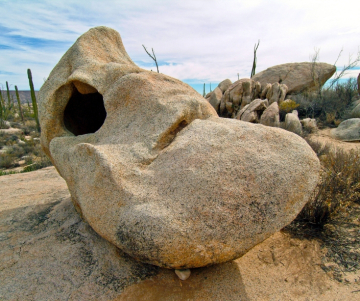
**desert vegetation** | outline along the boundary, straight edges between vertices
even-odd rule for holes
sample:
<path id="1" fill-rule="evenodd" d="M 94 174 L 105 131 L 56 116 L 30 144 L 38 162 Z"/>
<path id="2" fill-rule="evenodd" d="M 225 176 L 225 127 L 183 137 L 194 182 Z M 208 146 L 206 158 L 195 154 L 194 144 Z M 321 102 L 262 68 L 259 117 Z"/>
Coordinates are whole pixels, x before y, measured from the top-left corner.
<path id="1" fill-rule="evenodd" d="M 309 144 L 319 157 L 321 164 L 321 179 L 309 201 L 302 210 L 294 221 L 282 230 L 298 238 L 314 239 L 318 239 L 327 250 L 326 257 L 321 267 L 326 271 L 331 271 L 336 279 L 341 282 L 343 278 L 342 276 L 344 272 L 352 272 L 360 268 L 360 239 L 358 235 L 360 218 L 360 153 L 357 151 L 346 151 L 339 149 L 335 149 L 332 145 L 306 139 Z"/>
<path id="2" fill-rule="evenodd" d="M 15 86 L 16 98 L 10 93 L 9 85 L 6 81 L 6 93 L 3 88 L 0 91 L 0 176 L 14 173 L 31 171 L 51 165 L 50 161 L 43 152 L 40 145 L 40 129 L 38 117 L 37 106 L 34 88 L 32 82 L 32 77 L 30 69 L 28 69 L 28 74 L 31 93 L 31 99 L 26 101 L 26 103 L 21 103 L 17 86 Z"/>
<path id="3" fill-rule="evenodd" d="M 304 118 L 316 118 L 320 127 L 337 127 L 342 121 L 351 117 L 350 113 L 353 108 L 358 95 L 356 79 L 354 78 L 350 78 L 347 80 L 339 81 L 334 85 L 330 87 L 326 87 L 314 92 L 306 92 L 292 96 L 292 100 L 298 105 L 296 109 L 299 113 L 299 117 Z"/>
<path id="4" fill-rule="evenodd" d="M 313 79 L 314 87 L 311 91 L 304 91 L 297 95 L 292 96 L 292 100 L 298 104 L 299 117 L 306 118 L 316 118 L 319 126 L 335 127 L 339 125 L 342 121 L 351 117 L 350 113 L 356 104 L 355 102 L 358 96 L 357 80 L 354 78 L 350 78 L 344 81 L 343 77 L 347 71 L 357 66 L 360 61 L 360 51 L 353 57 L 349 55 L 348 63 L 341 68 L 341 71 L 337 71 L 324 87 L 320 82 L 320 78 L 322 77 L 321 70 L 316 71 L 315 66 L 319 59 L 319 49 L 315 49 L 315 52 L 310 59 L 313 67 L 309 71 L 309 75 Z M 343 51 L 341 50 L 337 59 L 334 64 L 335 66 Z"/>

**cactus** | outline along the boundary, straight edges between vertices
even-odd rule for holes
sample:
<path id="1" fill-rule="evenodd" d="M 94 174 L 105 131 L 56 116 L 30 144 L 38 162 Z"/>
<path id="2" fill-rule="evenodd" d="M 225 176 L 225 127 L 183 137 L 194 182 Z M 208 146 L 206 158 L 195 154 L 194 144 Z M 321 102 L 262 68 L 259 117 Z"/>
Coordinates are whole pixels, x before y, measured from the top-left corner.
<path id="1" fill-rule="evenodd" d="M 11 105 L 11 100 L 9 86 L 7 80 L 6 83 L 7 92 L 8 104 L 9 108 Z"/>
<path id="2" fill-rule="evenodd" d="M 23 124 L 25 124 L 24 119 L 23 113 L 21 105 L 21 103 L 19 95 L 17 86 L 15 84 L 15 88 L 17 100 L 18 103 L 20 116 L 22 120 Z"/>
<path id="3" fill-rule="evenodd" d="M 27 71 L 28 75 L 29 83 L 31 91 L 31 97 L 33 106 L 34 116 L 37 125 L 37 129 L 39 133 L 41 131 L 38 117 L 38 111 L 36 99 L 33 83 L 32 78 L 31 70 L 29 68 Z"/>
<path id="4" fill-rule="evenodd" d="M 212 92 L 211 86 L 211 82 L 210 85 L 210 92 Z"/>
<path id="5" fill-rule="evenodd" d="M 254 50 L 254 56 L 252 69 L 250 78 L 252 78 L 255 74 L 257 59 L 256 53 L 260 42 L 260 41 L 259 39 L 257 46 L 255 43 Z"/>
<path id="6" fill-rule="evenodd" d="M 7 105 L 3 97 L 1 89 L 0 90 L 0 104 L 1 102 L 0 109 L 0 124 L 2 128 L 3 122 L 3 121 L 7 120 L 11 111 L 13 107 L 13 102 L 12 104 L 10 100 L 9 89 L 8 92 L 8 103 Z M 7 87 L 8 89 L 8 84 L 6 81 Z"/>
<path id="7" fill-rule="evenodd" d="M 205 92 L 206 94 L 205 89 L 205 84 L 204 82 L 203 91 L 203 97 L 207 96 L 206 95 Z"/>

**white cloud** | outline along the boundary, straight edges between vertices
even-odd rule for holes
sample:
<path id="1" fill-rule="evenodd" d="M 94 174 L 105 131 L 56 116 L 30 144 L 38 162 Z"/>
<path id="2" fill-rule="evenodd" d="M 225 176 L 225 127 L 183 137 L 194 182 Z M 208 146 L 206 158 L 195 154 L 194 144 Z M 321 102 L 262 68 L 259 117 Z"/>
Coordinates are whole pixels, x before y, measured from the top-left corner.
<path id="1" fill-rule="evenodd" d="M 30 67 L 33 72 L 36 88 L 40 87 L 42 82 L 66 50 L 82 33 L 95 26 L 106 25 L 119 31 L 130 57 L 136 62 L 146 62 L 147 67 L 152 62 L 143 49 L 141 45 L 154 49 L 160 64 L 160 72 L 185 80 L 218 82 L 226 78 L 237 79 L 237 72 L 242 77 L 248 77 L 251 71 L 254 44 L 260 39 L 260 45 L 258 51 L 257 72 L 274 65 L 289 62 L 308 61 L 315 47 L 320 48 L 320 61 L 334 63 L 340 50 L 344 49 L 343 54 L 338 63 L 339 67 L 347 63 L 349 53 L 356 53 L 360 45 L 359 38 L 360 19 L 357 15 L 360 7 L 360 3 L 351 0 L 335 1 L 305 0 L 301 1 L 283 0 L 262 1 L 200 0 L 167 1 L 163 0 L 134 1 L 73 1 L 67 0 L 19 1 L 0 1 L 0 10 L 5 12 L 0 20 L 1 45 L 11 46 L 15 49 L 0 49 L 0 71 L 7 73 L 12 72 L 11 81 L 27 90 L 26 69 Z M 21 43 L 21 38 L 45 39 L 46 43 L 40 48 L 31 44 Z M 0 83 L 10 80 L 8 75 L 0 73 Z"/>

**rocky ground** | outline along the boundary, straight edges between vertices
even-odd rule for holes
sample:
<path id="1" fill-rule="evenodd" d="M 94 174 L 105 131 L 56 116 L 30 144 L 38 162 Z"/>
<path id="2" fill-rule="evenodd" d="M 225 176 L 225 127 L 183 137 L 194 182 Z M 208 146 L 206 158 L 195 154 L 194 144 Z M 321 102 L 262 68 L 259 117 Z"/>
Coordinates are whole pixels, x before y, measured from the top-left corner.
<path id="1" fill-rule="evenodd" d="M 0 176 L 0 300 L 7 300 L 356 300 L 360 299 L 360 270 L 349 272 L 328 268 L 337 264 L 327 255 L 328 251 L 319 241 L 295 238 L 284 232 L 278 232 L 254 248 L 242 257 L 234 261 L 205 268 L 193 269 L 190 278 L 182 282 L 172 270 L 163 269 L 137 262 L 97 235 L 86 223 L 81 220 L 72 205 L 65 182 L 57 173 L 54 167 L 49 167 L 34 172 Z M 337 147 L 358 148 L 359 144 L 333 141 L 324 129 L 310 138 L 334 143 Z M 350 231 L 360 231 L 353 227 Z M 342 273 L 341 277 L 333 271 Z"/>

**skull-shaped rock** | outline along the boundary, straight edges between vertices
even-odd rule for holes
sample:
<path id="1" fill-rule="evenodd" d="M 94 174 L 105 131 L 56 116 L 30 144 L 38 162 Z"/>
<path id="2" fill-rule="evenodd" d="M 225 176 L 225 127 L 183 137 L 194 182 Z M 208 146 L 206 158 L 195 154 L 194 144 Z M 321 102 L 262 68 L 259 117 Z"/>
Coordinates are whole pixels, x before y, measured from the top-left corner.
<path id="1" fill-rule="evenodd" d="M 82 216 L 98 234 L 141 261 L 169 268 L 193 268 L 228 261 L 241 256 L 251 248 L 292 221 L 307 201 L 318 180 L 319 162 L 315 154 L 302 138 L 283 130 L 234 120 L 219 118 L 210 104 L 189 86 L 171 77 L 141 69 L 132 62 L 125 50 L 119 34 L 110 28 L 96 27 L 83 34 L 59 61 L 40 90 L 39 104 L 42 146 L 69 187 L 74 205 Z"/>

